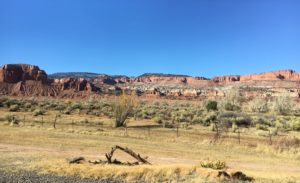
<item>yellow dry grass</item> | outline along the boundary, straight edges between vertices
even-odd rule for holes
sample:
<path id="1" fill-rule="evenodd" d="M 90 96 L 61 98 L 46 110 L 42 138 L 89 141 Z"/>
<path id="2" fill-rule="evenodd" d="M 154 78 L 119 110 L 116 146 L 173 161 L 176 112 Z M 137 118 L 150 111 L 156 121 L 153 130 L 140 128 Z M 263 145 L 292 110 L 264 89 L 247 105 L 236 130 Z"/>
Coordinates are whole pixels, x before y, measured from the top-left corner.
<path id="1" fill-rule="evenodd" d="M 44 173 L 55 173 L 63 175 L 79 175 L 83 177 L 120 178 L 132 181 L 141 177 L 149 182 L 164 181 L 168 178 L 173 181 L 180 180 L 188 182 L 199 182 L 206 181 L 207 174 L 196 176 L 206 171 L 198 168 L 200 162 L 204 160 L 216 160 L 225 161 L 229 168 L 242 171 L 248 175 L 253 177 L 259 182 L 297 182 L 300 178 L 300 156 L 299 149 L 277 150 L 271 146 L 267 145 L 267 137 L 257 136 L 254 129 L 245 130 L 241 136 L 241 145 L 237 143 L 236 134 L 230 133 L 220 143 L 214 144 L 209 143 L 213 135 L 206 127 L 196 126 L 186 130 L 180 129 L 178 139 L 176 135 L 176 129 L 152 128 L 149 137 L 147 128 L 142 127 L 146 124 L 153 124 L 153 121 L 130 121 L 127 136 L 123 128 L 113 129 L 109 127 L 111 119 L 79 114 L 66 115 L 61 117 L 58 122 L 57 129 L 53 129 L 52 124 L 55 114 L 49 110 L 43 118 L 45 123 L 42 127 L 39 123 L 34 123 L 35 117 L 27 117 L 27 124 L 33 124 L 24 126 L 13 126 L 5 125 L 5 122 L 0 122 L 0 168 L 16 170 L 20 168 L 37 169 Z M 142 166 L 134 167 L 90 165 L 86 164 L 80 165 L 68 165 L 64 159 L 80 156 L 93 160 L 100 159 L 105 159 L 104 155 L 112 146 L 118 145 L 129 147 L 144 156 L 149 156 L 149 160 L 154 166 Z M 78 121 L 88 119 L 91 123 L 101 121 L 105 122 L 104 128 L 100 130 L 96 127 L 62 125 L 74 120 Z M 116 157 L 121 160 L 131 160 L 128 156 L 117 152 Z M 293 132 L 289 134 L 281 134 L 299 137 L 299 133 Z M 0 111 L 1 116 L 13 113 L 5 111 Z M 25 114 L 29 116 L 29 113 L 20 112 L 14 114 L 21 116 Z"/>
<path id="2" fill-rule="evenodd" d="M 146 165 L 127 167 L 129 166 L 107 165 L 93 165 L 89 164 L 69 165 L 66 161 L 62 160 L 53 160 L 49 161 L 44 161 L 39 163 L 33 168 L 42 169 L 41 173 L 52 173 L 63 176 L 66 175 L 76 176 L 80 176 L 84 178 L 93 178 L 125 180 L 130 181 L 143 180 L 147 182 L 155 182 L 176 181 L 174 182 L 183 181 L 191 181 L 191 179 L 200 178 L 196 176 L 196 167 L 189 165 Z"/>

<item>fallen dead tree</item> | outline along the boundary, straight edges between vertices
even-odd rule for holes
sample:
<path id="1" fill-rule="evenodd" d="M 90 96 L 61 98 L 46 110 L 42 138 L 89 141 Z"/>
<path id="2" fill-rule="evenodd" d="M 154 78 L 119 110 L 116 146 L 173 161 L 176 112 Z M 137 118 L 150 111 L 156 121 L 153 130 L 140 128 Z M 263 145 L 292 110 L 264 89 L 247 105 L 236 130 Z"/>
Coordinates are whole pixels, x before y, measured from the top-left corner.
<path id="1" fill-rule="evenodd" d="M 152 165 L 147 160 L 148 157 L 141 157 L 141 155 L 126 147 L 125 148 L 117 145 L 113 147 L 112 147 L 110 152 L 106 153 L 105 156 L 107 160 L 105 161 L 101 160 L 93 161 L 88 161 L 89 163 L 96 164 L 109 164 L 124 165 L 131 166 L 145 164 Z M 117 158 L 113 159 L 114 152 L 117 150 L 120 150 L 128 154 L 136 160 L 135 162 L 123 162 L 116 159 Z M 86 160 L 82 157 L 77 157 L 67 161 L 71 164 L 78 164 L 86 162 L 84 161 Z"/>

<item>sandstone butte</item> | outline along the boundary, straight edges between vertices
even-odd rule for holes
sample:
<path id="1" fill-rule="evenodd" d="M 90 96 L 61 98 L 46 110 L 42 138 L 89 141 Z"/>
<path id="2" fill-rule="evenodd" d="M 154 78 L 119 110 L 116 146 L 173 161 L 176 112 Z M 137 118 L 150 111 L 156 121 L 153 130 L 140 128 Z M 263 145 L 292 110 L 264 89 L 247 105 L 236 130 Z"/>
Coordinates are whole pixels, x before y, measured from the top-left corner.
<path id="1" fill-rule="evenodd" d="M 55 79 L 49 78 L 45 71 L 36 66 L 25 64 L 5 64 L 0 69 L 0 96 L 47 96 L 67 98 L 82 98 L 87 97 L 91 94 L 98 96 L 112 95 L 123 90 L 133 91 L 141 97 L 163 97 L 173 99 L 182 99 L 189 98 L 198 99 L 222 97 L 226 96 L 226 91 L 231 88 L 239 88 L 242 94 L 247 97 L 253 97 L 258 96 L 271 97 L 280 95 L 287 92 L 289 96 L 300 99 L 300 72 L 296 72 L 292 70 L 283 70 L 267 72 L 259 74 L 240 75 L 220 76 L 210 79 L 202 77 L 194 77 L 182 75 L 152 74 L 147 74 L 137 77 L 118 76 L 100 75 L 92 79 L 78 78 L 57 78 Z"/>

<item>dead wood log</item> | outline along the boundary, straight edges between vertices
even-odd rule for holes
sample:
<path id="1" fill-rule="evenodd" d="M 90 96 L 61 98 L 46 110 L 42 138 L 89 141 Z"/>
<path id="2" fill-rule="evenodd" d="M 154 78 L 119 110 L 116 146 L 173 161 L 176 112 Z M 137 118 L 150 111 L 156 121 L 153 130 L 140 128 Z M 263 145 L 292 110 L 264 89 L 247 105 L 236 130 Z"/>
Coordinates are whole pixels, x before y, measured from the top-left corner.
<path id="1" fill-rule="evenodd" d="M 70 160 L 68 160 L 70 164 L 79 164 L 84 162 L 85 160 L 85 158 L 83 157 L 78 157 L 74 158 Z"/>
<path id="2" fill-rule="evenodd" d="M 109 164 L 120 164 L 135 165 L 140 163 L 145 164 L 150 164 L 148 165 L 152 164 L 147 161 L 147 159 L 146 161 L 147 157 L 143 158 L 141 156 L 130 149 L 126 147 L 124 148 L 120 146 L 117 145 L 113 147 L 112 148 L 110 152 L 105 154 L 106 157 Z M 137 160 L 137 162 L 131 163 L 121 163 L 120 161 L 116 160 L 116 159 L 112 161 L 112 157 L 114 153 L 117 149 L 121 150 L 121 151 L 125 152 Z"/>

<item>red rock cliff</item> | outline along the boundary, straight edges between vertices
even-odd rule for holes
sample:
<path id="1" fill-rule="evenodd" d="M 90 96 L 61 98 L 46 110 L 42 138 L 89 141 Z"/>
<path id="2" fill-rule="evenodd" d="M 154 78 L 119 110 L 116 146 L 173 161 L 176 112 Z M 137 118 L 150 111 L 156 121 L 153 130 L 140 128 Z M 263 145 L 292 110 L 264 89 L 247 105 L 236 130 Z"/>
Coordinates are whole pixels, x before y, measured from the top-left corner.
<path id="1" fill-rule="evenodd" d="M 31 65 L 23 64 L 9 64 L 2 66 L 0 69 L 0 82 L 12 83 L 16 83 L 21 81 L 32 80 L 45 82 L 47 79 L 47 75 L 45 72 L 45 71 L 39 69 L 39 67 Z"/>

